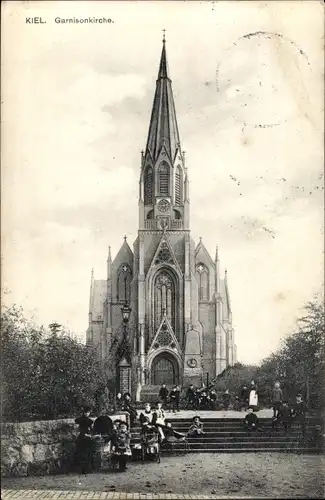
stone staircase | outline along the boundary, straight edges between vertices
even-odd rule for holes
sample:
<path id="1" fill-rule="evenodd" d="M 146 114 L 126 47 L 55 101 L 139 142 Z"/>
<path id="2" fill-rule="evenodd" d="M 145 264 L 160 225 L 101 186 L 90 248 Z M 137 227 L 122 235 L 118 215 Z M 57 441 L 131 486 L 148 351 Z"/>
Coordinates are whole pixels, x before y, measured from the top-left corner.
<path id="1" fill-rule="evenodd" d="M 305 438 L 303 438 L 299 427 L 295 422 L 286 436 L 281 426 L 277 429 L 273 430 L 271 424 L 271 418 L 264 418 L 260 419 L 260 426 L 262 430 L 257 432 L 252 435 L 243 427 L 243 419 L 239 418 L 229 418 L 225 419 L 219 418 L 201 418 L 204 428 L 205 435 L 197 438 L 188 438 L 188 447 L 187 452 L 194 453 L 204 453 L 273 452 L 310 453 L 319 453 L 324 451 L 320 443 L 314 441 L 313 432 L 317 423 L 314 418 L 308 418 L 306 424 L 306 429 Z M 171 418 L 168 413 L 168 418 L 171 423 L 173 428 L 179 432 L 186 433 L 191 425 L 191 418 Z M 132 429 L 132 444 L 140 443 L 140 425 L 137 423 Z M 184 443 L 180 442 L 174 445 L 172 449 L 173 453 L 179 453 L 184 451 Z M 162 448 L 161 451 L 162 455 L 170 453 L 170 450 Z"/>

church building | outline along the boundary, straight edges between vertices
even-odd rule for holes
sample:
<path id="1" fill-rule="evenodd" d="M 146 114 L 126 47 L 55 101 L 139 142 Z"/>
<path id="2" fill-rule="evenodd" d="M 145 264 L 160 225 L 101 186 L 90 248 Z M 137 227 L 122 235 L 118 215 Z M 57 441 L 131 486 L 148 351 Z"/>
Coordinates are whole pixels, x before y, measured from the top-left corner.
<path id="1" fill-rule="evenodd" d="M 164 39 L 145 151 L 141 153 L 139 180 L 139 220 L 138 235 L 131 249 L 126 238 L 117 254 L 113 259 L 109 246 L 106 279 L 96 280 L 92 271 L 87 342 L 99 346 L 102 358 L 109 361 L 109 377 L 116 382 L 116 390 L 132 392 L 138 401 L 145 400 L 149 393 L 157 393 L 157 389 L 164 381 L 169 388 L 176 383 L 186 388 L 190 383 L 197 385 L 205 381 L 208 373 L 211 381 L 228 366 L 236 363 L 236 349 L 232 324 L 232 313 L 226 272 L 221 276 L 217 246 L 214 258 L 210 256 L 201 239 L 196 245 L 191 237 L 190 214 L 189 177 L 181 145 L 172 90 L 172 86 L 166 58 L 166 43 Z M 123 321 L 122 308 L 130 313 L 129 322 Z"/>

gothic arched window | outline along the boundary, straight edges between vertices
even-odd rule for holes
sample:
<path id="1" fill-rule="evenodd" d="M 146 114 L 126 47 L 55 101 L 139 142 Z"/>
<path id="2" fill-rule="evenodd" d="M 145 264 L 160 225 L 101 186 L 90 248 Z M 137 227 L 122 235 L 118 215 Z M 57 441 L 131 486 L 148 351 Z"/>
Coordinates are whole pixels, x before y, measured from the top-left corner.
<path id="1" fill-rule="evenodd" d="M 169 168 L 168 163 L 164 162 L 159 166 L 158 175 L 158 190 L 160 195 L 163 196 L 168 196 L 169 194 Z"/>
<path id="2" fill-rule="evenodd" d="M 182 193 L 183 179 L 182 170 L 180 166 L 177 166 L 175 176 L 175 203 L 176 205 L 180 205 L 182 204 L 183 192 Z"/>
<path id="3" fill-rule="evenodd" d="M 153 171 L 152 169 L 149 165 L 146 169 L 145 173 L 144 192 L 144 203 L 147 204 L 152 204 L 153 196 Z"/>
<path id="4" fill-rule="evenodd" d="M 175 309 L 176 311 L 175 302 L 175 285 L 173 277 L 166 270 L 162 270 L 156 277 L 154 281 L 154 318 L 155 332 L 158 329 L 165 313 L 175 333 Z"/>
<path id="5" fill-rule="evenodd" d="M 118 272 L 117 279 L 117 300 L 130 303 L 131 293 L 131 287 L 132 275 L 130 267 L 126 264 L 123 264 L 120 268 Z"/>
<path id="6" fill-rule="evenodd" d="M 203 264 L 201 263 L 196 266 L 196 273 L 198 284 L 199 299 L 200 301 L 209 300 L 209 273 L 207 267 Z"/>

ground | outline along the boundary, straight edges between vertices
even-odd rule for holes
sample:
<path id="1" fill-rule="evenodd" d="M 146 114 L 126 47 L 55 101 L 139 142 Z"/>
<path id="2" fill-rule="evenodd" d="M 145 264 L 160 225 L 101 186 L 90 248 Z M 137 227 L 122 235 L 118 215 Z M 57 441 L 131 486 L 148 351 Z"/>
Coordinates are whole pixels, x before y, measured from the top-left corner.
<path id="1" fill-rule="evenodd" d="M 113 472 L 92 474 L 85 476 L 73 475 L 15 478 L 2 478 L 2 489 L 37 489 L 103 492 L 148 493 L 165 494 L 169 493 L 199 495 L 219 496 L 261 498 L 265 497 L 274 498 L 324 498 L 325 488 L 324 470 L 325 457 L 318 455 L 304 455 L 277 453 L 250 453 L 226 454 L 190 454 L 182 456 L 163 457 L 160 464 L 131 462 L 126 473 Z M 126 498 L 115 494 L 114 498 Z M 60 495 L 60 500 L 66 498 Z"/>

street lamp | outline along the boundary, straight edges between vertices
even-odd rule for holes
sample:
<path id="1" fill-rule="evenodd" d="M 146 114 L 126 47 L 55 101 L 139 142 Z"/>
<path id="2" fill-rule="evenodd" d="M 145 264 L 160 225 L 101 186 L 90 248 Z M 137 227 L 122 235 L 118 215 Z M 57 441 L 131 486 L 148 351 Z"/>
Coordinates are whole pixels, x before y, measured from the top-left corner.
<path id="1" fill-rule="evenodd" d="M 126 326 L 129 321 L 130 316 L 132 309 L 128 306 L 127 301 L 121 308 L 122 315 L 125 328 L 126 328 Z"/>

